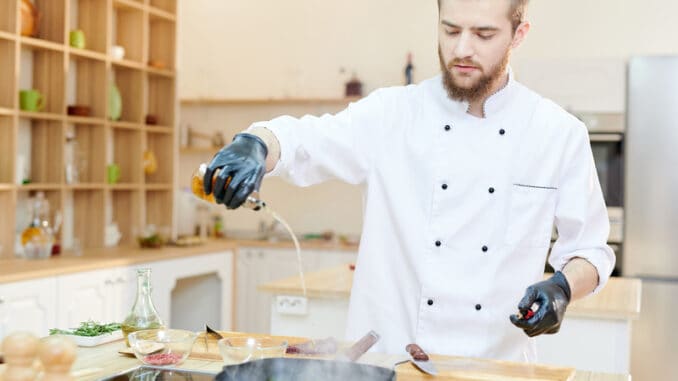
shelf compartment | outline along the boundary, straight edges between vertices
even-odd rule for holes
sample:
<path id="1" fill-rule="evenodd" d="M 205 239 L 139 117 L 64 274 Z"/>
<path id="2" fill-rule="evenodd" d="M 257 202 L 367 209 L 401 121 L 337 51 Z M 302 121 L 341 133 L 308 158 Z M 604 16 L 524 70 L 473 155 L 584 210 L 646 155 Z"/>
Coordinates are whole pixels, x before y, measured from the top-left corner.
<path id="1" fill-rule="evenodd" d="M 174 92 L 175 93 L 174 81 L 168 78 L 149 74 L 148 77 L 148 110 L 147 115 L 150 114 L 155 116 L 157 120 L 157 124 L 161 126 L 174 126 L 175 102 Z"/>
<path id="2" fill-rule="evenodd" d="M 15 224 L 14 216 L 9 213 L 0 218 L 0 246 L 3 250 L 0 250 L 0 258 L 9 258 L 13 256 Z M 14 205 L 14 193 L 11 191 L 0 191 L 0 205 L 6 205 L 4 206 Z"/>
<path id="3" fill-rule="evenodd" d="M 63 196 L 61 189 L 42 189 L 38 190 L 32 189 L 26 189 L 20 188 L 16 196 L 15 223 L 15 227 L 12 233 L 22 231 L 31 224 L 29 210 L 29 198 L 34 197 L 40 192 L 42 192 L 49 204 L 49 215 L 50 223 L 54 223 L 54 218 L 57 212 L 63 213 L 64 212 L 62 200 Z"/>
<path id="4" fill-rule="evenodd" d="M 141 165 L 142 153 L 142 138 L 141 131 L 114 128 L 112 131 L 112 139 L 113 145 L 112 149 L 113 155 L 113 163 L 117 164 L 120 168 L 120 178 L 118 183 L 123 184 L 141 184 L 142 180 L 143 169 Z"/>
<path id="5" fill-rule="evenodd" d="M 19 85 L 20 90 L 29 89 L 36 89 L 44 96 L 44 107 L 42 111 L 47 113 L 62 114 L 65 108 L 64 100 L 65 90 L 65 76 L 64 53 L 52 50 L 38 49 L 22 46 L 21 53 L 21 69 Z"/>
<path id="6" fill-rule="evenodd" d="M 171 190 L 149 190 L 145 192 L 146 196 L 146 225 L 154 225 L 158 228 L 172 227 L 172 212 L 173 198 Z"/>
<path id="7" fill-rule="evenodd" d="M 107 72 L 105 62 L 89 59 L 71 56 L 68 69 L 68 84 L 66 93 L 67 106 L 77 105 L 82 106 L 86 106 L 90 108 L 90 116 L 96 118 L 105 118 L 106 113 L 107 85 Z"/>
<path id="8" fill-rule="evenodd" d="M 151 0 L 150 3 L 151 7 L 167 12 L 171 14 L 176 14 L 176 8 L 177 4 L 176 0 Z"/>
<path id="9" fill-rule="evenodd" d="M 84 32 L 86 44 L 86 50 L 94 51 L 105 54 L 107 53 L 107 8 L 102 0 L 71 0 L 70 9 L 70 26 L 69 31 L 78 29 Z"/>
<path id="10" fill-rule="evenodd" d="M 38 22 L 37 38 L 54 42 L 60 44 L 65 44 L 65 28 L 66 6 L 65 4 L 66 0 L 34 0 L 34 4 L 36 7 L 39 14 Z"/>
<path id="11" fill-rule="evenodd" d="M 175 42 L 176 38 L 175 31 L 175 23 L 166 19 L 157 17 L 152 14 L 149 21 L 150 26 L 149 35 L 149 58 L 148 62 L 149 66 L 159 69 L 168 69 L 173 70 L 175 66 Z"/>
<path id="12" fill-rule="evenodd" d="M 72 152 L 65 152 L 65 156 L 73 155 L 74 160 L 78 173 L 78 182 L 72 185 L 97 184 L 104 184 L 106 181 L 106 175 L 105 136 L 105 130 L 103 126 L 99 125 L 79 124 L 68 125 L 68 132 L 73 133 L 77 147 L 72 148 Z"/>
<path id="13" fill-rule="evenodd" d="M 16 154 L 16 158 L 17 162 L 23 162 L 23 167 L 31 169 L 29 173 L 17 173 L 18 180 L 22 181 L 27 177 L 32 184 L 61 184 L 63 179 L 63 174 L 64 170 L 63 159 L 64 136 L 61 122 L 42 120 L 31 120 L 21 119 L 19 124 L 17 140 L 18 145 L 17 149 L 17 153 L 21 152 L 30 153 L 27 155 Z"/>
<path id="14" fill-rule="evenodd" d="M 0 31 L 2 31 L 14 34 L 17 33 L 17 27 L 16 23 L 18 12 L 17 14 L 17 10 L 18 0 L 4 0 L 0 2 Z"/>
<path id="15" fill-rule="evenodd" d="M 16 42 L 5 40 L 0 40 L 0 68 L 2 68 L 0 71 L 0 108 L 15 108 L 15 100 L 17 95 L 15 79 L 17 70 L 16 65 Z"/>
<path id="16" fill-rule="evenodd" d="M 140 62 L 144 62 L 144 38 L 145 34 L 144 17 L 143 10 L 125 2 L 116 1 L 114 4 L 113 21 L 114 32 L 113 37 L 113 45 L 117 45 L 122 46 L 125 50 L 125 58 L 129 60 Z"/>
<path id="17" fill-rule="evenodd" d="M 119 245 L 126 246 L 136 244 L 134 233 L 142 226 L 141 219 L 141 207 L 142 203 L 141 196 L 141 192 L 136 190 L 113 190 L 111 193 L 112 221 L 116 223 L 122 235 Z"/>
<path id="18" fill-rule="evenodd" d="M 73 238 L 78 239 L 83 248 L 94 248 L 103 247 L 105 213 L 104 194 L 104 190 L 72 190 L 73 216 Z"/>
<path id="19" fill-rule="evenodd" d="M 13 120 L 11 117 L 1 116 L 0 117 L 0 184 L 11 184 L 15 183 L 14 171 L 15 165 L 15 157 L 14 150 L 15 145 Z"/>
<path id="20" fill-rule="evenodd" d="M 147 150 L 153 153 L 156 159 L 157 165 L 157 170 L 152 174 L 146 174 L 146 184 L 165 184 L 172 183 L 173 171 L 174 143 L 172 134 L 150 132 L 146 132 L 146 138 Z"/>
<path id="21" fill-rule="evenodd" d="M 125 122 L 142 123 L 143 119 L 144 102 L 140 101 L 144 99 L 143 71 L 116 66 L 113 68 L 114 74 L 114 82 L 118 88 L 122 99 L 122 113 L 120 121 Z"/>

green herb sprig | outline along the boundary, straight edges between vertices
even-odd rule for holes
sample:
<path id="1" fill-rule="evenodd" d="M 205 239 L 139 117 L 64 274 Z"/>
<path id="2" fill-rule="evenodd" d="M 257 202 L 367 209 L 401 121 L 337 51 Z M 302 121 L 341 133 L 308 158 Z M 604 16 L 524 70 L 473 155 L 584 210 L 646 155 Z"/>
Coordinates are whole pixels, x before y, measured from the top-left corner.
<path id="1" fill-rule="evenodd" d="M 86 322 L 81 322 L 79 327 L 75 329 L 70 330 L 52 329 L 48 330 L 50 335 L 55 335 L 59 334 L 92 337 L 101 335 L 111 333 L 120 329 L 121 327 L 119 323 L 100 324 L 97 322 L 90 320 Z"/>

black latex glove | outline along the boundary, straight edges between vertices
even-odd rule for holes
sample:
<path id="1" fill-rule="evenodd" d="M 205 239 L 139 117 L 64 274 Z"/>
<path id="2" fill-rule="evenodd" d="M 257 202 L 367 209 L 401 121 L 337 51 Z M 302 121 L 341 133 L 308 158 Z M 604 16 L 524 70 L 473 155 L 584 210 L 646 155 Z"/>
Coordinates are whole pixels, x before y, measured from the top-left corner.
<path id="1" fill-rule="evenodd" d="M 226 205 L 230 210 L 240 207 L 251 193 L 259 190 L 265 172 L 267 151 L 265 143 L 257 136 L 246 133 L 236 135 L 231 143 L 220 150 L 214 157 L 208 166 L 204 176 L 204 189 L 206 194 L 214 193 L 214 197 L 218 203 Z M 219 170 L 213 188 L 212 179 L 216 171 Z"/>
<path id="2" fill-rule="evenodd" d="M 528 336 L 533 337 L 542 334 L 553 334 L 558 332 L 566 310 L 571 298 L 571 291 L 567 280 L 562 272 L 558 271 L 551 278 L 528 287 L 524 296 L 517 307 L 521 315 L 511 315 L 510 320 L 516 326 L 523 329 Z M 532 317 L 527 318 L 532 305 L 536 303 L 538 308 Z"/>

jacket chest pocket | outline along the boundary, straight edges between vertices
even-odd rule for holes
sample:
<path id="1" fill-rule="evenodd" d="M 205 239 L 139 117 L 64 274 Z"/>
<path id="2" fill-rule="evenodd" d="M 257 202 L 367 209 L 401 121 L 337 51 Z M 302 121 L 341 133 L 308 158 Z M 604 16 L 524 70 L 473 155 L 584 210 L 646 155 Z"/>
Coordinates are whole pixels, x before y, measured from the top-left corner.
<path id="1" fill-rule="evenodd" d="M 550 243 L 554 219 L 556 202 L 557 188 L 533 185 L 513 184 L 508 209 L 507 217 L 506 243 L 513 246 L 524 247 L 548 247 Z"/>

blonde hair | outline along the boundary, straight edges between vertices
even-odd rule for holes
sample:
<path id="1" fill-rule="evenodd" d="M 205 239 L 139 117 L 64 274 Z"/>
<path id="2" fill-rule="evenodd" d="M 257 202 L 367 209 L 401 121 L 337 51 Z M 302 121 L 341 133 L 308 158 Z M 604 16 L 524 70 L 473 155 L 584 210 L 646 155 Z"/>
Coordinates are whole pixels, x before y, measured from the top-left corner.
<path id="1" fill-rule="evenodd" d="M 529 0 L 510 0 L 509 16 L 512 26 L 514 33 L 518 27 L 523 21 L 525 13 Z M 438 0 L 438 7 L 440 10 L 440 5 L 443 0 Z"/>

